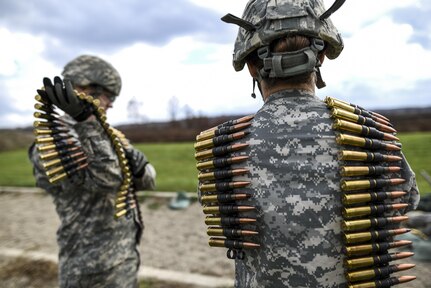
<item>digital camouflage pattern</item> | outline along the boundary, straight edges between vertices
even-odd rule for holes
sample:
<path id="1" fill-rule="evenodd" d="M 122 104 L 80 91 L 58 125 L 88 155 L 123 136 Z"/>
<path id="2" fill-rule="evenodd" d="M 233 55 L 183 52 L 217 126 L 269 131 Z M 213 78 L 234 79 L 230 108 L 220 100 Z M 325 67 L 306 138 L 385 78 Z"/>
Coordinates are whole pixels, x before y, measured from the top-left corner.
<path id="1" fill-rule="evenodd" d="M 62 117 L 71 134 L 79 140 L 88 159 L 89 166 L 64 180 L 58 183 L 50 184 L 39 159 L 38 152 L 34 144 L 30 150 L 30 158 L 34 165 L 34 172 L 37 186 L 47 191 L 53 198 L 61 223 L 57 233 L 57 239 L 59 247 L 59 262 L 60 282 L 64 283 L 69 279 L 92 274 L 105 273 L 117 269 L 126 261 L 132 261 L 139 264 L 139 254 L 137 248 L 143 225 L 139 220 L 138 212 L 135 208 L 129 216 L 114 219 L 116 194 L 122 181 L 122 175 L 117 156 L 108 136 L 99 122 L 93 121 L 75 122 L 70 116 L 66 115 Z M 141 188 L 148 189 L 154 189 L 154 168 L 148 163 L 147 175 L 140 179 L 134 179 Z M 134 273 L 139 266 L 135 265 Z M 123 279 L 126 283 L 130 280 Z"/>
<path id="2" fill-rule="evenodd" d="M 335 59 L 341 52 L 344 46 L 341 36 L 330 19 L 321 20 L 317 19 L 326 11 L 322 1 L 318 0 L 252 0 L 248 2 L 243 14 L 242 19 L 250 22 L 256 26 L 256 30 L 251 32 L 243 28 L 239 28 L 238 35 L 235 43 L 233 59 L 233 65 L 236 71 L 242 70 L 245 64 L 245 58 L 252 52 L 260 47 L 268 45 L 274 40 L 289 35 L 302 35 L 319 38 L 325 41 L 327 44 L 326 56 L 330 59 Z"/>
<path id="3" fill-rule="evenodd" d="M 250 185 L 240 192 L 252 193 L 252 197 L 242 204 L 257 206 L 257 229 L 260 235 L 251 237 L 250 241 L 262 244 L 260 248 L 247 251 L 245 260 L 236 260 L 236 270 L 235 287 L 345 287 L 347 282 L 344 275 L 342 247 L 341 212 L 342 208 L 339 170 L 340 162 L 337 157 L 340 147 L 335 141 L 335 132 L 332 128 L 333 121 L 325 104 L 316 96 L 297 90 L 285 90 L 271 95 L 254 117 L 247 142 L 250 146 L 243 153 L 251 157 L 241 166 L 250 169 L 249 175 L 234 177 L 233 181 L 251 181 Z M 407 165 L 402 176 L 408 180 L 403 189 L 411 192 L 404 201 L 413 204 L 417 202 L 417 193 L 412 172 Z"/>
<path id="4" fill-rule="evenodd" d="M 90 85 L 99 85 L 115 95 L 118 96 L 120 92 L 122 83 L 121 78 L 118 72 L 111 64 L 96 56 L 82 55 L 69 62 L 64 68 L 62 74 L 64 78 L 70 80 L 72 84 L 84 87 Z"/>
<path id="5" fill-rule="evenodd" d="M 136 269 L 139 265 L 139 259 L 135 258 L 133 259 L 126 259 L 126 261 L 117 266 L 112 268 L 106 272 L 100 273 L 96 273 L 83 276 L 84 275 L 74 276 L 69 277 L 66 279 L 60 279 L 60 287 L 80 287 L 103 288 L 132 287 L 139 287 L 136 275 Z"/>

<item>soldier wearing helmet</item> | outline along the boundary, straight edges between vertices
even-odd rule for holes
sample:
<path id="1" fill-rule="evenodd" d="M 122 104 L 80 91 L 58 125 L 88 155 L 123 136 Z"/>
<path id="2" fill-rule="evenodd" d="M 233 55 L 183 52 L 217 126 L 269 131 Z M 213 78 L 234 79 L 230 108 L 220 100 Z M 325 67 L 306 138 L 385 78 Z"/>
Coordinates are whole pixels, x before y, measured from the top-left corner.
<path id="1" fill-rule="evenodd" d="M 45 105 L 44 111 L 50 113 L 52 121 L 42 122 L 49 126 L 54 136 L 66 133 L 68 137 L 55 143 L 65 143 L 65 146 L 57 146 L 53 151 L 58 155 L 65 167 L 75 167 L 71 163 L 76 155 L 85 160 L 86 165 L 81 165 L 71 173 L 67 173 L 67 178 L 54 183 L 46 169 L 47 163 L 42 161 L 48 155 L 39 143 L 30 147 L 29 156 L 34 165 L 34 172 L 37 186 L 47 191 L 53 198 L 61 223 L 57 233 L 57 239 L 59 247 L 59 287 L 137 287 L 137 273 L 140 261 L 138 246 L 143 230 L 143 224 L 135 194 L 130 191 L 154 189 L 156 172 L 143 153 L 135 148 L 124 138 L 124 153 L 131 171 L 132 185 L 126 197 L 136 204 L 128 206 L 126 217 L 114 217 L 118 202 L 118 194 L 124 183 L 124 175 L 118 154 L 101 122 L 97 120 L 95 110 L 77 96 L 76 92 L 82 92 L 98 100 L 104 110 L 110 109 L 121 89 L 121 79 L 119 73 L 111 64 L 96 56 L 81 55 L 64 66 L 63 80 L 55 76 L 53 83 L 49 78 L 44 79 L 44 89 L 37 91 Z M 55 107 L 66 112 L 62 117 L 56 118 L 51 107 Z M 114 129 L 116 134 L 122 133 Z"/>
<path id="2" fill-rule="evenodd" d="M 243 225 L 242 229 L 258 231 L 259 235 L 249 237 L 247 241 L 260 244 L 260 248 L 247 250 L 245 259 L 235 259 L 235 287 L 346 287 L 347 283 L 343 262 L 345 258 L 342 251 L 343 244 L 341 224 L 343 220 L 340 185 L 341 177 L 339 172 L 341 165 L 338 156 L 342 148 L 336 142 L 336 133 L 332 128 L 333 120 L 325 103 L 315 96 L 315 85 L 319 88 L 326 86 L 319 71 L 325 57 L 335 60 L 344 48 L 342 38 L 328 17 L 345 2 L 338 0 L 326 11 L 321 0 L 250 0 L 246 6 L 242 18 L 228 14 L 221 20 L 240 26 L 233 54 L 233 66 L 236 71 L 241 71 L 246 64 L 253 79 L 253 86 L 257 83 L 264 101 L 263 107 L 255 114 L 246 142 L 249 146 L 243 154 L 250 156 L 243 165 L 233 165 L 233 169 L 246 168 L 250 173 L 233 177 L 232 181 L 251 182 L 239 192 L 251 195 L 250 199 L 239 201 L 239 205 L 255 206 L 257 212 L 240 213 L 241 217 L 257 217 L 257 225 Z M 418 193 L 412 171 L 402 156 L 403 178 L 407 181 L 399 188 L 407 193 L 403 200 L 410 204 L 409 209 L 414 208 L 418 201 Z"/>

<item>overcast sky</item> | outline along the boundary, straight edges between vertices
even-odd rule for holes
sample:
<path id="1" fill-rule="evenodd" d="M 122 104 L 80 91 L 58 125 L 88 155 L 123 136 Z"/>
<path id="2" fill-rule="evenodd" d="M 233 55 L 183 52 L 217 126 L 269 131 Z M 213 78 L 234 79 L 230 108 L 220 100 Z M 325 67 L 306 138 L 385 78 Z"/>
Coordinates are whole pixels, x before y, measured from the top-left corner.
<path id="1" fill-rule="evenodd" d="M 224 14 L 231 13 L 241 17 L 246 0 L 122 0 L 80 0 L 72 1 L 38 0 L 19 1 L 13 0 L 0 0 L 0 128 L 24 127 L 32 124 L 36 89 L 42 86 L 43 77 L 53 77 L 60 74 L 64 65 L 70 60 L 81 54 L 97 55 L 112 63 L 121 74 L 123 81 L 122 91 L 113 108 L 108 113 L 108 121 L 115 125 L 133 121 L 163 121 L 170 120 L 169 103 L 174 97 L 178 102 L 178 118 L 188 115 L 221 115 L 253 113 L 263 105 L 259 94 L 256 99 L 251 98 L 252 82 L 246 70 L 236 73 L 231 65 L 233 46 L 238 27 L 219 21 Z M 372 109 L 431 106 L 431 19 L 431 1 L 421 0 L 350 0 L 330 18 L 344 37 L 345 49 L 336 60 L 326 60 L 321 71 L 327 87 L 316 92 L 322 98 L 329 95 L 365 106 Z M 328 8 L 334 1 L 324 1 Z M 127 110 L 132 100 L 134 109 Z"/>

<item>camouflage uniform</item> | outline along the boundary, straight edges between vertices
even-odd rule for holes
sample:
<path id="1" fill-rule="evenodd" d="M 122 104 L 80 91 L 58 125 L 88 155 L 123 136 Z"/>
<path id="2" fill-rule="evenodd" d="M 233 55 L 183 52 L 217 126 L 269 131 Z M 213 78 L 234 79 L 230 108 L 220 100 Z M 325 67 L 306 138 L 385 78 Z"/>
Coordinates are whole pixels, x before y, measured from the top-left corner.
<path id="1" fill-rule="evenodd" d="M 30 150 L 30 158 L 34 165 L 34 173 L 37 186 L 45 190 L 53 197 L 57 212 L 61 221 L 61 225 L 57 232 L 57 240 L 60 248 L 59 255 L 60 287 L 74 287 L 66 284 L 70 277 L 79 277 L 106 272 L 116 267 L 120 267 L 126 263 L 134 263 L 131 275 L 121 275 L 124 281 L 131 276 L 136 277 L 136 272 L 139 265 L 139 253 L 137 249 L 143 226 L 139 219 L 137 209 L 133 210 L 132 217 L 122 217 L 114 220 L 115 199 L 122 180 L 121 171 L 116 154 L 107 135 L 98 121 L 76 122 L 67 115 L 64 119 L 70 126 L 70 133 L 75 135 L 80 141 L 83 149 L 88 158 L 89 166 L 71 177 L 57 184 L 50 184 L 43 168 L 40 163 L 39 155 L 34 145 Z M 138 186 L 143 189 L 154 189 L 154 179 L 151 165 L 147 165 L 147 170 L 142 179 L 134 179 Z"/>
<path id="2" fill-rule="evenodd" d="M 335 143 L 335 133 L 332 128 L 333 121 L 325 104 L 315 96 L 299 90 L 286 90 L 270 95 L 265 104 L 255 115 L 247 142 L 251 145 L 244 154 L 251 156 L 244 166 L 250 170 L 249 175 L 235 177 L 233 181 L 248 181 L 252 183 L 242 191 L 254 195 L 243 203 L 257 207 L 257 229 L 260 235 L 250 241 L 263 245 L 258 249 L 247 250 L 246 260 L 236 260 L 236 270 L 235 287 L 345 287 L 347 282 L 344 275 L 341 230 L 342 210 L 339 168 L 340 163 L 336 156 L 340 146 Z M 408 179 L 402 190 L 411 192 L 404 201 L 412 204 L 412 208 L 417 205 L 418 195 L 413 173 L 405 162 L 402 178 Z"/>
<path id="3" fill-rule="evenodd" d="M 248 241 L 262 245 L 257 249 L 248 249 L 244 260 L 235 260 L 236 274 L 235 287 L 347 287 L 347 281 L 343 264 L 344 257 L 342 250 L 344 243 L 341 229 L 343 204 L 340 183 L 342 179 L 339 173 L 342 163 L 337 159 L 341 146 L 336 141 L 336 135 L 332 126 L 334 122 L 326 105 L 312 93 L 304 90 L 286 90 L 278 89 L 276 93 L 263 95 L 265 103 L 252 120 L 247 149 L 240 153 L 249 156 L 245 164 L 235 166 L 250 170 L 248 175 L 234 177 L 233 181 L 251 182 L 248 186 L 240 191 L 252 195 L 250 199 L 244 200 L 242 204 L 256 206 L 257 220 L 255 230 L 259 231 L 259 236 L 249 236 Z M 322 52 L 330 59 L 337 58 L 344 46 L 341 36 L 328 17 L 340 7 L 344 1 L 337 0 L 327 11 L 321 0 L 250 0 L 246 6 L 242 18 L 227 14 L 222 20 L 240 26 L 234 48 L 233 65 L 236 71 L 242 70 L 246 62 L 255 58 L 261 63 L 250 62 L 252 75 L 259 85 L 268 84 L 267 80 L 273 78 L 280 80 L 272 88 L 277 89 L 282 80 L 294 87 L 294 82 L 289 82 L 289 77 L 315 73 L 316 83 L 300 83 L 309 86 L 315 84 L 319 89 L 325 85 L 320 74 Z M 400 190 L 408 192 L 404 198 L 395 200 L 411 204 L 408 209 L 415 208 L 419 198 L 413 173 L 403 157 L 401 178 L 406 179 Z M 275 40 L 296 35 L 306 36 L 310 42 L 310 46 L 294 51 L 274 52 L 271 45 Z M 246 212 L 241 217 L 253 217 L 254 213 Z M 253 230 L 253 226 L 240 228 Z M 268 94 L 269 89 L 263 91 Z"/>
<path id="4" fill-rule="evenodd" d="M 51 184 L 45 172 L 35 145 L 30 146 L 29 156 L 34 165 L 34 174 L 37 186 L 47 191 L 53 198 L 61 223 L 57 233 L 57 240 L 59 247 L 59 277 L 60 287 L 137 287 L 137 272 L 140 262 L 140 256 L 137 248 L 142 234 L 143 225 L 138 208 L 131 210 L 127 216 L 115 219 L 115 200 L 123 179 L 122 173 L 117 155 L 108 135 L 100 123 L 95 120 L 89 120 L 78 122 L 66 114 L 60 118 L 71 135 L 78 139 L 89 164 L 86 168 L 59 182 Z M 118 96 L 121 86 L 121 81 L 117 72 L 109 63 L 92 56 L 82 56 L 69 63 L 79 64 L 77 68 L 82 68 L 81 59 L 93 65 L 91 69 L 102 70 L 106 72 L 95 75 L 90 75 L 94 81 L 90 83 L 83 83 L 89 76 L 82 73 L 86 77 L 76 78 L 80 71 L 73 71 L 74 67 L 65 66 L 64 76 L 83 86 L 93 84 L 101 86 Z M 143 176 L 139 178 L 134 178 L 134 186 L 138 189 L 153 190 L 155 185 L 155 171 L 151 164 L 147 164 Z M 135 150 L 130 145 L 126 150 Z M 128 159 L 133 166 L 134 159 Z"/>

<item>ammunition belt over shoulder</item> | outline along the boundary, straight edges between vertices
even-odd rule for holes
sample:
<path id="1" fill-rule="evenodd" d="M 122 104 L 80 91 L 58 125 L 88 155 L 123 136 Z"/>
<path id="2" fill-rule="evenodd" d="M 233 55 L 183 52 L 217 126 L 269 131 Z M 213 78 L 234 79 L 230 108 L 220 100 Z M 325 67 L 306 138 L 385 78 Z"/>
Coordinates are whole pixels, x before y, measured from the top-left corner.
<path id="1" fill-rule="evenodd" d="M 410 232 L 409 229 L 399 228 L 399 223 L 407 220 L 408 216 L 399 216 L 387 217 L 389 212 L 401 211 L 409 205 L 398 200 L 407 194 L 396 187 L 406 181 L 398 176 L 401 169 L 397 164 L 402 158 L 400 153 L 401 147 L 399 140 L 395 135 L 396 131 L 387 117 L 357 106 L 328 96 L 325 100 L 334 121 L 333 127 L 337 134 L 336 141 L 341 147 L 338 160 L 342 161 L 340 173 L 341 177 L 340 189 L 343 194 L 342 201 L 344 206 L 342 228 L 344 232 L 344 245 L 346 277 L 349 288 L 386 287 L 415 280 L 415 276 L 389 277 L 393 273 L 414 268 L 414 264 L 387 265 L 392 261 L 413 256 L 411 252 L 388 253 L 388 249 L 411 245 L 411 241 L 402 240 L 398 241 L 392 241 L 394 236 Z"/>
<path id="2" fill-rule="evenodd" d="M 257 219 L 241 216 L 245 212 L 253 212 L 256 207 L 242 203 L 253 196 L 248 193 L 243 193 L 241 189 L 247 187 L 250 183 L 246 181 L 232 181 L 232 177 L 248 174 L 248 169 L 242 167 L 233 169 L 232 165 L 239 165 L 248 159 L 248 156 L 236 155 L 248 147 L 248 143 L 237 143 L 245 138 L 248 134 L 247 128 L 251 125 L 252 116 L 246 116 L 239 119 L 229 121 L 215 127 L 206 130 L 197 135 L 194 147 L 196 148 L 195 158 L 198 162 L 196 166 L 199 171 L 199 200 L 203 206 L 203 211 L 207 216 L 204 223 L 209 226 L 206 233 L 210 236 L 209 243 L 210 247 L 223 247 L 228 248 L 227 255 L 229 259 L 243 259 L 245 254 L 243 249 L 259 248 L 259 244 L 247 240 L 246 237 L 259 235 L 257 230 L 248 228 L 255 223 Z M 241 201 L 240 205 L 237 201 Z"/>

